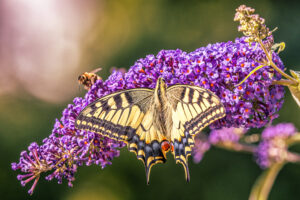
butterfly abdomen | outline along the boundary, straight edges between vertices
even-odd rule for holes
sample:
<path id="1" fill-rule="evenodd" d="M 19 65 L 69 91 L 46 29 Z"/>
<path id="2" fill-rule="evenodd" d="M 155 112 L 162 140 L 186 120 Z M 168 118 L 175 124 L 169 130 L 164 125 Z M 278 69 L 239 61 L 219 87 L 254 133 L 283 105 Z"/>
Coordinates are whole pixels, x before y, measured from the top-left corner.
<path id="1" fill-rule="evenodd" d="M 154 97 L 153 112 L 153 116 L 154 124 L 161 133 L 168 139 L 170 138 L 171 131 L 172 125 L 172 120 L 171 115 L 172 109 L 171 111 L 170 105 L 168 101 L 166 92 L 167 86 L 165 82 L 162 78 L 157 79 L 157 83 L 156 87 L 154 91 Z"/>

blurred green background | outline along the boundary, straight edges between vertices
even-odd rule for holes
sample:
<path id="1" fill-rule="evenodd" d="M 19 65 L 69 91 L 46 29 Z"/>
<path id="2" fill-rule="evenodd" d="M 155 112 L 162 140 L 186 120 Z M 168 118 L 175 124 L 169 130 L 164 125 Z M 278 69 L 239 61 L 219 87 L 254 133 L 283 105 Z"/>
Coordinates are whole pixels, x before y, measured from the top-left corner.
<path id="1" fill-rule="evenodd" d="M 266 19 L 266 24 L 271 28 L 279 28 L 274 34 L 276 42 L 286 42 L 286 49 L 280 55 L 287 69 L 300 70 L 299 46 L 300 26 L 300 1 L 258 0 L 254 1 L 216 0 L 189 1 L 169 0 L 156 0 L 142 1 L 134 0 L 112 1 L 80 0 L 70 1 L 47 0 L 38 2 L 27 0 L 2 0 L 0 4 L 0 67 L 2 72 L 0 76 L 0 152 L 1 156 L 0 169 L 0 199 L 64 199 L 68 200 L 97 199 L 225 199 L 236 200 L 247 199 L 254 182 L 261 172 L 251 155 L 225 151 L 213 147 L 199 164 L 194 164 L 190 158 L 191 183 L 185 183 L 184 172 L 180 165 L 176 165 L 173 158 L 169 155 L 167 164 L 153 166 L 149 187 L 146 185 L 144 168 L 142 162 L 138 161 L 133 153 L 129 153 L 126 148 L 121 150 L 121 156 L 113 160 L 113 164 L 103 170 L 98 166 L 80 167 L 73 188 L 69 188 L 65 181 L 61 186 L 54 180 L 48 183 L 42 176 L 31 198 L 27 192 L 31 185 L 23 188 L 16 178 L 18 172 L 12 171 L 10 163 L 18 161 L 20 152 L 34 141 L 39 143 L 51 133 L 55 118 L 60 118 L 62 110 L 77 96 L 84 96 L 84 91 L 77 83 L 77 76 L 83 72 L 99 67 L 104 68 L 99 74 L 105 79 L 109 76 L 111 67 L 128 68 L 138 59 L 150 54 L 155 54 L 162 49 L 181 49 L 188 52 L 211 43 L 233 40 L 241 35 L 237 30 L 238 23 L 233 22 L 235 8 L 242 4 L 254 7 L 259 14 Z M 270 199 L 300 199 L 300 166 L 296 164 L 287 164 L 280 173 L 270 195 Z M 300 110 L 287 91 L 285 102 L 278 118 L 274 122 L 293 122 L 300 130 Z"/>

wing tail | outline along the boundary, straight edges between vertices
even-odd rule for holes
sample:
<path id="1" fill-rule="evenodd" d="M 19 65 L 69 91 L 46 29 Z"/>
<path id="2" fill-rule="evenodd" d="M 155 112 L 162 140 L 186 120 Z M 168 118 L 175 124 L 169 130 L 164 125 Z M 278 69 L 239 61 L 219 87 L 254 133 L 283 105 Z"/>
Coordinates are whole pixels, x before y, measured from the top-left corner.
<path id="1" fill-rule="evenodd" d="M 166 162 L 166 158 L 164 154 L 161 149 L 161 144 L 157 141 L 156 140 L 151 142 L 150 144 L 146 144 L 145 141 L 141 140 L 138 135 L 135 135 L 132 139 L 128 141 L 128 145 L 129 151 L 134 152 L 137 156 L 137 158 L 143 162 L 145 166 L 146 178 L 147 184 L 149 184 L 150 176 L 150 174 L 152 166 L 158 163 L 162 163 Z"/>
<path id="2" fill-rule="evenodd" d="M 188 182 L 190 181 L 190 177 L 188 165 L 188 158 L 191 154 L 192 150 L 192 148 L 194 145 L 194 140 L 193 136 L 192 136 L 187 133 L 186 132 L 185 136 L 181 137 L 180 141 L 176 139 L 174 140 L 173 145 L 173 152 L 176 163 L 178 163 L 182 164 L 183 168 L 184 168 L 186 181 Z"/>

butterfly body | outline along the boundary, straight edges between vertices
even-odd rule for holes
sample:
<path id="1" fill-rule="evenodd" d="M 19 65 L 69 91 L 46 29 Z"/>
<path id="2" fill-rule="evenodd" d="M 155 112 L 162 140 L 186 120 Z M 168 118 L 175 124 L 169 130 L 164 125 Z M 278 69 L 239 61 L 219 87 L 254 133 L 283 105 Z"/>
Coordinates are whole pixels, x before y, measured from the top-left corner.
<path id="1" fill-rule="evenodd" d="M 83 109 L 76 119 L 75 128 L 85 130 L 91 131 L 116 140 L 125 142 L 131 152 L 134 152 L 137 156 L 145 165 L 147 182 L 148 184 L 151 167 L 158 163 L 166 162 L 166 154 L 170 149 L 176 161 L 182 164 L 185 170 L 186 179 L 189 180 L 189 173 L 187 160 L 191 153 L 194 142 L 194 136 L 199 133 L 205 127 L 216 120 L 225 116 L 225 111 L 224 107 L 217 96 L 210 91 L 197 86 L 181 85 L 175 85 L 168 87 L 163 79 L 159 77 L 155 89 L 143 88 L 138 88 L 120 91 L 100 98 Z"/>

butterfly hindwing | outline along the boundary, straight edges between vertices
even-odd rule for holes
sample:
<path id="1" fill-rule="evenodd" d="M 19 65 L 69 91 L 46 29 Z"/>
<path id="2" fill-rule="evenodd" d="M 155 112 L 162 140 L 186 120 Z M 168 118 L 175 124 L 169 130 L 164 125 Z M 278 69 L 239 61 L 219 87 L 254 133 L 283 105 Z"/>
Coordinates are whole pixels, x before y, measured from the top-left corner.
<path id="1" fill-rule="evenodd" d="M 161 148 L 161 144 L 164 140 L 165 139 L 162 133 L 154 127 L 153 122 L 153 115 L 151 110 L 149 110 L 145 115 L 140 124 L 137 128 L 136 132 L 136 136 L 130 141 L 129 148 L 130 151 L 135 153 L 136 154 L 138 159 L 142 160 L 145 166 L 147 183 L 149 183 L 149 179 L 150 173 L 152 166 L 158 163 L 164 163 L 166 160 L 165 154 L 162 152 Z"/>
<path id="2" fill-rule="evenodd" d="M 188 158 L 191 154 L 192 148 L 194 145 L 194 136 L 199 133 L 200 133 L 202 129 L 216 120 L 221 118 L 225 116 L 225 111 L 224 107 L 217 96 L 213 93 L 208 90 L 195 86 L 181 85 L 175 85 L 167 88 L 167 93 L 168 99 L 171 104 L 172 108 L 172 123 L 171 140 L 173 144 L 174 149 L 173 153 L 176 161 L 182 164 L 185 171 L 186 179 L 189 180 Z"/>
<path id="3" fill-rule="evenodd" d="M 149 182 L 149 176 L 151 168 L 154 164 L 167 161 L 166 160 L 165 156 L 161 149 L 161 143 L 164 139 L 164 137 L 153 125 L 153 115 L 150 106 L 153 100 L 153 90 L 144 88 L 138 88 L 136 89 L 124 90 L 101 98 L 92 103 L 82 110 L 75 122 L 75 128 L 91 131 L 108 137 L 115 140 L 122 141 L 126 143 L 130 151 L 135 153 L 138 159 L 143 161 L 146 171 L 147 182 Z"/>

